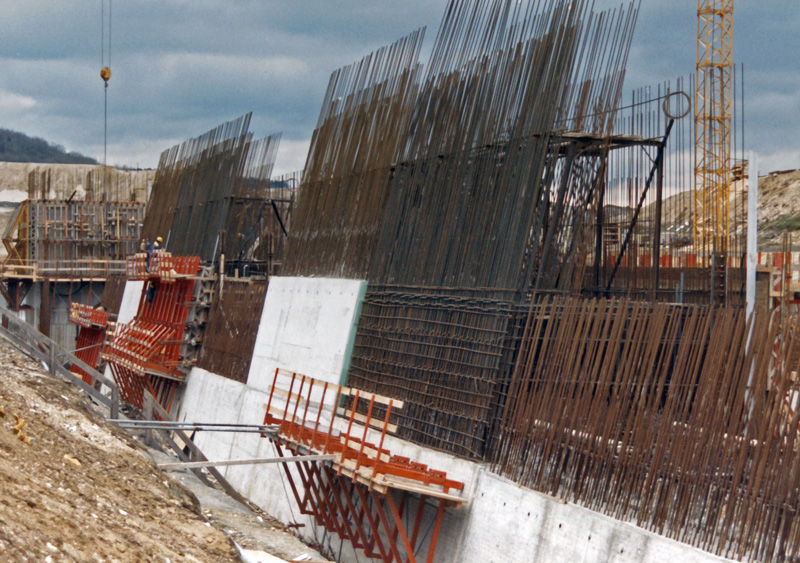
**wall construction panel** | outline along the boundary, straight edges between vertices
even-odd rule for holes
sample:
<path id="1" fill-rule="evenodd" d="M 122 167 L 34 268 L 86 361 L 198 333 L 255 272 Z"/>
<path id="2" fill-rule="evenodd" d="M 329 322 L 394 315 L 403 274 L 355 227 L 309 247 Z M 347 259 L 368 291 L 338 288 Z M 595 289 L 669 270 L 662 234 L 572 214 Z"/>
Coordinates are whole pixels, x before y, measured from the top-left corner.
<path id="1" fill-rule="evenodd" d="M 248 386 L 263 390 L 271 383 L 276 367 L 305 374 L 332 383 L 340 383 L 345 362 L 351 332 L 354 328 L 355 318 L 364 282 L 358 280 L 276 277 L 270 280 L 248 379 Z"/>

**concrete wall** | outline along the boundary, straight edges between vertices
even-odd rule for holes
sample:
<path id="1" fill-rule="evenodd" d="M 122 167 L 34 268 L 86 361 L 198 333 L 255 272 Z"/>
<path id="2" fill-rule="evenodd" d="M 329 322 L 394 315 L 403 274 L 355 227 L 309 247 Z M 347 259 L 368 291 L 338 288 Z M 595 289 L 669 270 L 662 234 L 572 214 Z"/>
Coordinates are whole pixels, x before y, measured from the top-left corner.
<path id="1" fill-rule="evenodd" d="M 407 456 L 436 469 L 446 471 L 449 477 L 465 483 L 464 496 L 470 500 L 461 510 L 446 510 L 437 550 L 436 563 L 521 563 L 544 562 L 584 563 L 669 562 L 707 563 L 727 561 L 575 505 L 520 487 L 488 471 L 484 466 L 389 437 L 384 445 L 395 454 Z M 189 377 L 178 419 L 196 422 L 261 424 L 276 366 L 338 383 L 362 295 L 362 282 L 343 280 L 276 278 L 270 282 L 247 385 L 195 368 Z M 367 561 L 362 553 L 354 554 L 348 543 L 323 531 L 308 517 L 300 515 L 286 479 L 278 464 L 224 467 L 225 477 L 240 491 L 273 516 L 286 523 L 296 522 L 305 525 L 298 530 L 304 537 L 342 551 L 341 562 Z M 198 433 L 195 440 L 209 459 L 235 459 L 276 456 L 272 444 L 256 434 Z M 422 530 L 429 530 L 435 514 L 433 506 L 426 509 Z M 415 499 L 408 506 L 412 514 L 416 509 Z"/>
<path id="2" fill-rule="evenodd" d="M 275 370 L 278 367 L 304 374 L 332 383 L 340 384 L 347 349 L 366 282 L 355 280 L 308 278 L 275 277 L 270 280 L 248 379 L 248 386 L 263 390 L 271 386 Z"/>
<path id="3" fill-rule="evenodd" d="M 469 509 L 470 513 L 459 549 L 450 561 L 468 563 L 490 563 L 494 562 L 545 563 L 609 562 L 620 563 L 707 563 L 728 561 L 590 510 L 526 489 L 486 471 L 481 471 L 476 490 Z"/>
<path id="4" fill-rule="evenodd" d="M 89 185 L 88 177 L 90 173 L 103 174 L 103 167 L 99 165 L 77 164 L 57 164 L 0 162 L 0 202 L 20 202 L 29 197 L 29 174 L 34 171 L 41 172 L 50 171 L 51 176 L 50 191 L 46 195 L 48 199 L 67 199 L 77 190 L 74 199 L 80 200 L 84 199 L 85 188 Z M 155 176 L 155 170 L 120 170 L 109 166 L 107 186 L 110 191 L 108 200 L 147 202 L 147 191 Z"/>
<path id="5" fill-rule="evenodd" d="M 127 280 L 125 286 L 119 312 L 118 313 L 117 322 L 122 323 L 128 323 L 132 321 L 136 314 L 144 285 L 144 281 Z"/>
<path id="6" fill-rule="evenodd" d="M 98 304 L 103 291 L 104 284 L 100 282 L 89 284 L 85 282 L 74 282 L 70 288 L 70 283 L 54 283 L 50 285 L 51 312 L 50 323 L 50 337 L 65 349 L 71 351 L 75 349 L 79 328 L 76 324 L 69 322 L 69 313 L 70 301 L 81 303 L 87 303 L 94 306 Z M 39 329 L 43 283 L 34 283 L 22 303 L 31 308 L 24 311 L 24 321 Z"/>

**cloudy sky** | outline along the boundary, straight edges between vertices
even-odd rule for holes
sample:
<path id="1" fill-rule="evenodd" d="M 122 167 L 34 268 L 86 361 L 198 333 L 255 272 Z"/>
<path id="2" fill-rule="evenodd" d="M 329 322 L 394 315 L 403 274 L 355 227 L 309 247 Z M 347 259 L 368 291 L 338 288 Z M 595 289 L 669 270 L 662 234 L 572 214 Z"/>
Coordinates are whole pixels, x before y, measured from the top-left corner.
<path id="1" fill-rule="evenodd" d="M 432 43 L 447 0 L 118 0 L 111 5 L 111 77 L 108 93 L 108 163 L 155 168 L 162 150 L 251 110 L 253 114 L 251 129 L 258 138 L 281 130 L 283 136 L 275 172 L 280 173 L 301 169 L 331 71 L 419 27 L 427 26 L 426 45 Z M 107 17 L 109 0 L 0 0 L 0 126 L 43 138 L 103 161 L 103 83 L 101 77 L 101 6 L 104 2 Z M 800 4 L 796 0 L 737 0 L 735 24 L 735 61 L 745 65 L 746 148 L 759 152 L 762 172 L 800 167 Z M 655 83 L 694 72 L 697 0 L 643 0 L 631 55 L 626 90 Z M 620 1 L 595 0 L 595 9 L 618 8 Z"/>

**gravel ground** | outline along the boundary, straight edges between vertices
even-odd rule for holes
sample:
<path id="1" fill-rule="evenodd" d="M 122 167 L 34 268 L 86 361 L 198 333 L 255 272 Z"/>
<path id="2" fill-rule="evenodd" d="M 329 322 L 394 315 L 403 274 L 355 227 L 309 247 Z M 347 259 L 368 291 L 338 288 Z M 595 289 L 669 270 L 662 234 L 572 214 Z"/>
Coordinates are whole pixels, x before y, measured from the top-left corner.
<path id="1" fill-rule="evenodd" d="M 94 405 L 75 387 L 49 376 L 39 365 L 0 338 L 0 522 L 0 562 L 73 563 L 237 563 L 241 560 L 231 539 L 248 549 L 260 549 L 284 557 L 308 554 L 314 561 L 324 560 L 277 524 L 233 501 L 221 501 L 221 491 L 202 491 L 187 473 L 168 474 L 155 467 L 150 453 L 127 433 L 106 422 L 94 412 Z"/>

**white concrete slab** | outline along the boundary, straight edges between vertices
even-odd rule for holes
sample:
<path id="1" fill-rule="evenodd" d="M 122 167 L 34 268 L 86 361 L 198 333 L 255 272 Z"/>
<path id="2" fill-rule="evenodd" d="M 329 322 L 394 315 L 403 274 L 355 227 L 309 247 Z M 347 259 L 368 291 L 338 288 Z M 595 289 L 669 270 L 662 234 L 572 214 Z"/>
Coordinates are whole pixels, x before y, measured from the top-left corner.
<path id="1" fill-rule="evenodd" d="M 271 386 L 276 368 L 282 368 L 304 374 L 331 383 L 340 384 L 349 342 L 365 281 L 322 278 L 305 278 L 277 277 L 270 280 L 248 379 L 248 387 L 264 390 Z"/>
<path id="2" fill-rule="evenodd" d="M 117 322 L 123 323 L 127 323 L 131 322 L 137 313 L 139 302 L 145 281 L 136 281 L 128 280 L 125 285 L 124 291 Z"/>
<path id="3" fill-rule="evenodd" d="M 527 563 L 605 563 L 609 562 L 620 563 L 717 563 L 729 561 L 587 509 L 519 486 L 487 471 L 481 471 L 475 497 L 468 509 L 470 513 L 455 557 L 444 560 L 468 563 L 510 562 Z"/>

